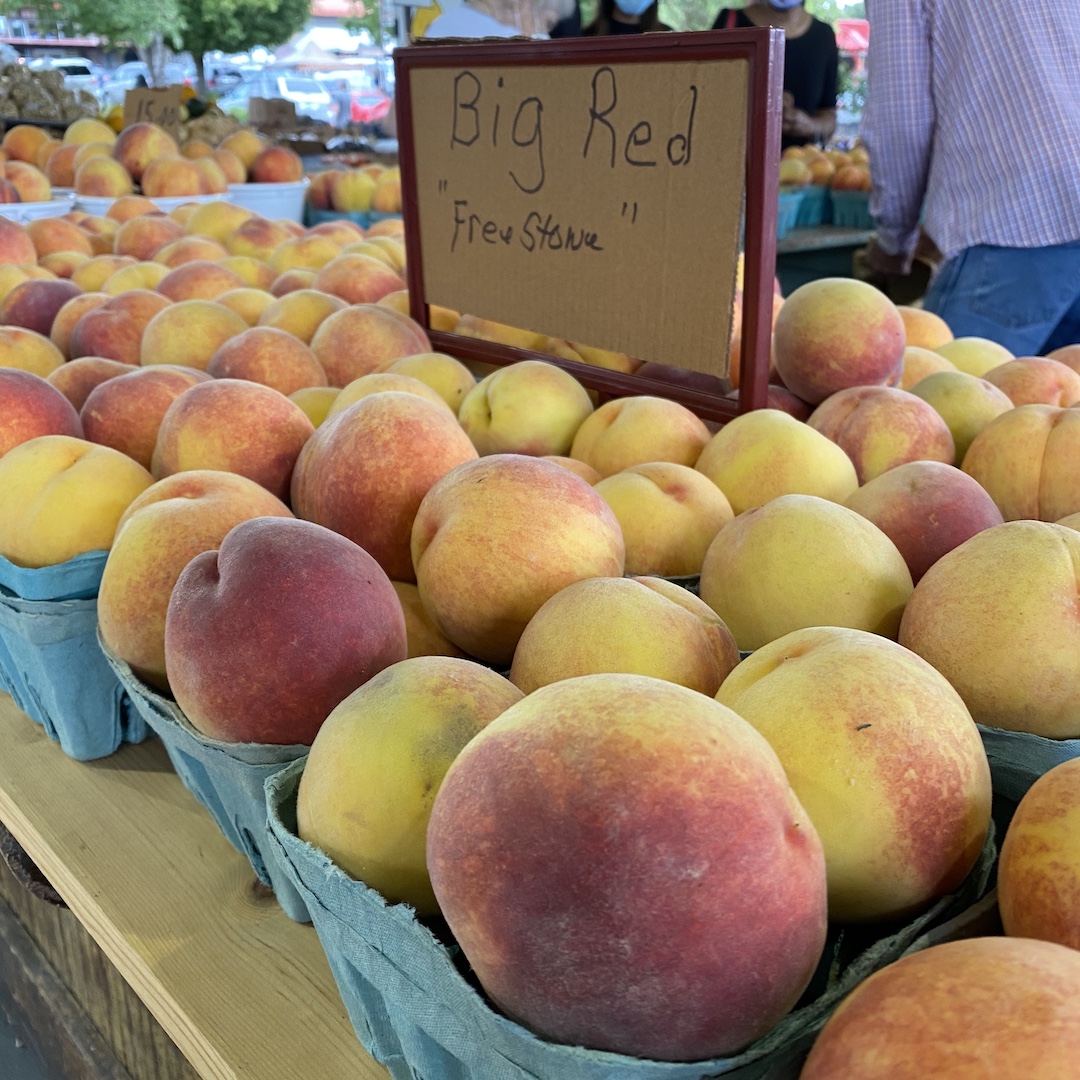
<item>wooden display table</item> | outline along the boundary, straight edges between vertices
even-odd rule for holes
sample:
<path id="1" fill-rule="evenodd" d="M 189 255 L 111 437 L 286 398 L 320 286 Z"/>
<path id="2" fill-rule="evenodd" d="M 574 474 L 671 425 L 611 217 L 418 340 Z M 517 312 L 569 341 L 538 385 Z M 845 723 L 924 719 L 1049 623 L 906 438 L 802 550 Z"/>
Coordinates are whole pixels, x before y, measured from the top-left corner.
<path id="1" fill-rule="evenodd" d="M 0 817 L 203 1080 L 386 1080 L 389 1073 L 366 1054 L 353 1033 L 313 928 L 291 922 L 256 880 L 246 860 L 228 844 L 209 815 L 182 786 L 158 740 L 124 748 L 104 760 L 83 764 L 70 759 L 0 692 Z M 157 1080 L 164 1072 L 137 1071 L 128 1065 L 134 1080 Z"/>

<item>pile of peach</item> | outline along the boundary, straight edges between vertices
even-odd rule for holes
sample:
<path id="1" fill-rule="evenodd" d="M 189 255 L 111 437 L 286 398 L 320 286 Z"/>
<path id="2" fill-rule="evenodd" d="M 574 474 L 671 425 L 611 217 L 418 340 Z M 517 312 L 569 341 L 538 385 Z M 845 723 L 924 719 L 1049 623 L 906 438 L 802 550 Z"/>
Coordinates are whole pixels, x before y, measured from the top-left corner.
<path id="1" fill-rule="evenodd" d="M 733 1054 L 772 1028 L 799 999 L 820 959 L 827 922 L 886 924 L 909 918 L 959 886 L 979 858 L 990 823 L 991 776 L 976 723 L 1059 739 L 1080 737 L 1080 533 L 1080 349 L 1018 360 L 990 341 L 955 339 L 944 322 L 849 279 L 812 282 L 776 306 L 773 377 L 807 421 L 775 408 L 741 416 L 714 432 L 681 404 L 649 395 L 597 403 L 567 371 L 527 360 L 483 375 L 440 353 L 405 313 L 402 242 L 341 220 L 303 231 L 218 201 L 164 215 L 129 196 L 91 227 L 77 216 L 0 229 L 0 492 L 0 554 L 27 567 L 59 563 L 84 550 L 110 549 L 97 604 L 102 639 L 148 683 L 173 694 L 194 725 L 217 739 L 313 745 L 297 808 L 300 833 L 389 900 L 444 915 L 494 1005 L 548 1039 L 668 1061 Z M 937 977 L 902 982 L 913 958 L 891 967 L 901 1003 L 925 993 L 926 1044 L 947 1058 L 954 1033 L 937 1020 L 963 972 L 979 991 L 998 976 L 1021 1004 L 1052 986 L 1067 1006 L 1026 1052 L 1080 1054 L 1080 947 L 1075 829 L 1061 828 L 1050 856 L 1008 839 L 1006 931 L 1058 941 L 985 943 Z M 448 327 L 588 355 L 584 348 L 440 309 Z M 838 1012 L 836 1023 L 886 1043 L 901 1030 L 874 1022 L 885 988 Z M 879 1074 L 822 1042 L 805 1076 L 870 1078 Z M 949 1005 L 957 1033 L 982 1013 Z M 666 579 L 700 573 L 700 597 Z M 991 1025 L 1007 1044 L 1010 1015 Z M 1080 803 L 1074 782 L 1057 803 Z M 1050 904 L 1045 876 L 1064 886 Z"/>
<path id="2" fill-rule="evenodd" d="M 296 182 L 304 177 L 301 158 L 288 148 L 274 147 L 255 132 L 245 128 L 228 135 L 216 149 L 199 140 L 188 140 L 181 149 L 171 135 L 157 124 L 135 123 L 117 135 L 106 123 L 86 117 L 69 126 L 61 142 L 33 125 L 15 125 L 6 133 L 0 146 L 7 160 L 7 179 L 24 202 L 49 199 L 51 187 L 73 188 L 78 195 L 117 198 L 139 190 L 148 198 L 184 197 L 227 193 L 230 184 L 253 182 Z M 15 202 L 8 187 L 0 185 L 0 199 Z"/>
<path id="3" fill-rule="evenodd" d="M 307 196 L 309 205 L 316 210 L 330 210 L 338 212 L 373 212 L 395 214 L 401 213 L 401 193 L 400 170 L 396 167 L 389 168 L 378 164 L 371 164 L 356 168 L 329 169 L 312 176 Z"/>
<path id="4" fill-rule="evenodd" d="M 796 188 L 810 185 L 827 186 L 834 190 L 847 190 L 870 191 L 872 186 L 868 151 L 861 144 L 848 151 L 833 149 L 823 151 L 811 145 L 789 147 L 783 153 L 780 165 L 780 183 L 782 187 Z"/>

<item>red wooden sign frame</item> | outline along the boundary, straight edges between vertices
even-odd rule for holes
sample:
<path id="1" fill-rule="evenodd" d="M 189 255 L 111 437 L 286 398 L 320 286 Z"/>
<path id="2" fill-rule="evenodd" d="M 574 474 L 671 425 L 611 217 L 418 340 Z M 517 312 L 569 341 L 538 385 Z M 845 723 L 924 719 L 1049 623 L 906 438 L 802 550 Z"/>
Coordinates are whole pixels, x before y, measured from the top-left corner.
<path id="1" fill-rule="evenodd" d="M 412 317 L 427 329 L 434 349 L 499 367 L 525 359 L 541 360 L 563 368 L 604 398 L 638 395 L 660 395 L 682 403 L 704 419 L 723 422 L 740 413 L 767 406 L 775 267 L 784 44 L 782 31 L 770 27 L 689 33 L 668 33 L 531 42 L 492 40 L 465 44 L 433 42 L 395 50 L 396 95 L 409 297 Z M 716 393 L 647 376 L 622 373 L 501 344 L 430 329 L 428 306 L 424 288 L 418 189 L 410 74 L 417 69 L 456 67 L 502 67 L 520 63 L 535 65 L 625 64 L 635 62 L 706 62 L 720 60 L 746 60 L 748 65 L 744 240 L 743 330 L 738 401 Z M 693 373 L 696 380 L 711 378 Z"/>

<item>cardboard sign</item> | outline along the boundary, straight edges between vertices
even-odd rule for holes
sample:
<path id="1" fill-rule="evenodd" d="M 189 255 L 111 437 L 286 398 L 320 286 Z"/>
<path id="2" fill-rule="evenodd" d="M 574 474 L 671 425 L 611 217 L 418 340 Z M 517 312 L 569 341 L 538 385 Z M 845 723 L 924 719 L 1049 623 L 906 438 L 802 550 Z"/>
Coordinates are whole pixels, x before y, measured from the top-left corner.
<path id="1" fill-rule="evenodd" d="M 506 324 L 688 370 L 726 377 L 746 163 L 748 64 L 743 58 L 692 62 L 607 62 L 418 68 L 410 73 L 417 198 L 426 300 Z"/>
<path id="2" fill-rule="evenodd" d="M 292 102 L 281 98 L 250 98 L 248 105 L 248 120 L 253 126 L 266 131 L 293 131 L 298 127 L 298 121 L 295 106 Z"/>
<path id="3" fill-rule="evenodd" d="M 180 112 L 182 104 L 181 93 L 183 88 L 178 85 L 161 88 L 142 88 L 126 91 L 124 103 L 124 127 L 137 123 L 154 123 L 168 131 L 174 138 L 178 138 L 180 133 Z"/>

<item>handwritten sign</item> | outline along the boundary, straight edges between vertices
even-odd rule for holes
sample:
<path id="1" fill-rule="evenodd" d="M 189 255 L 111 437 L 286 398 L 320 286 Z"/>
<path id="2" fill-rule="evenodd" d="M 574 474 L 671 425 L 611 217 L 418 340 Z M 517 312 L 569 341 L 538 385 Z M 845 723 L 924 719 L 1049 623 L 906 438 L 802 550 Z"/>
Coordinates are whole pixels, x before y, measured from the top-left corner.
<path id="1" fill-rule="evenodd" d="M 180 131 L 180 114 L 182 103 L 181 96 L 182 86 L 177 85 L 161 88 L 142 88 L 126 91 L 124 103 L 124 127 L 137 123 L 154 123 L 168 131 L 174 138 L 178 138 Z"/>
<path id="2" fill-rule="evenodd" d="M 688 370 L 726 376 L 745 176 L 749 65 L 744 58 L 679 62 L 538 63 L 417 67 L 410 72 L 417 203 L 426 300 L 498 322 Z"/>
<path id="3" fill-rule="evenodd" d="M 267 99 L 259 98 L 250 98 L 248 106 L 248 119 L 251 124 L 264 131 L 293 131 L 298 127 L 295 105 L 289 100 L 278 98 Z"/>

